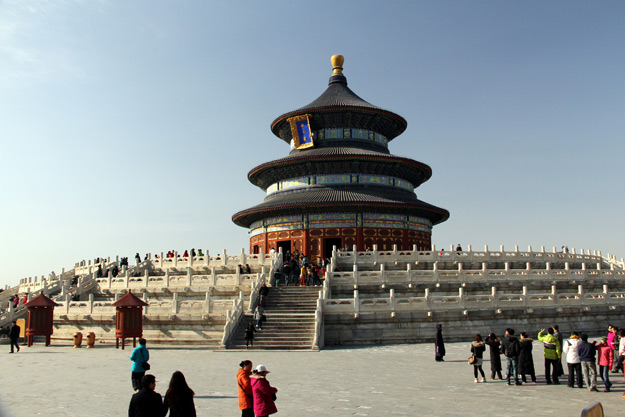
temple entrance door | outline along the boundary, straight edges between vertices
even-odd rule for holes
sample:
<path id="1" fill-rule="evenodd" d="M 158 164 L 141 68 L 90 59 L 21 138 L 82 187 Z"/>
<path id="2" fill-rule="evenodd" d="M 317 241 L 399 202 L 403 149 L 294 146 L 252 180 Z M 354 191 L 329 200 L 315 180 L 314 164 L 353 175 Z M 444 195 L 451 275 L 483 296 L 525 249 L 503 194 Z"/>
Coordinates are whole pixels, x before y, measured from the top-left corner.
<path id="1" fill-rule="evenodd" d="M 287 241 L 278 241 L 276 250 L 279 251 L 281 247 L 283 256 L 286 256 L 287 251 L 291 252 L 291 241 L 289 240 Z"/>
<path id="2" fill-rule="evenodd" d="M 323 253 L 324 259 L 329 258 L 331 258 L 332 254 L 333 246 L 336 246 L 338 250 L 339 249 L 341 248 L 342 243 L 342 239 L 340 238 L 327 238 L 323 239 Z"/>

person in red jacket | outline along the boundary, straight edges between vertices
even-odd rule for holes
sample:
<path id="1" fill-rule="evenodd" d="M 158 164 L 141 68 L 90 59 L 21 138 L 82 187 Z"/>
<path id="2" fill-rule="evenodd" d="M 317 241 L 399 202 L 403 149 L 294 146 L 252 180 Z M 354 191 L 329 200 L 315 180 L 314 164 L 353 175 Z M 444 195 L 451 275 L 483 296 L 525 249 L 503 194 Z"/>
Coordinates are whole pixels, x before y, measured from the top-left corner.
<path id="1" fill-rule="evenodd" d="M 610 388 L 612 384 L 609 379 L 609 372 L 612 367 L 613 363 L 613 351 L 612 347 L 608 343 L 608 338 L 604 336 L 601 340 L 601 343 L 596 346 L 597 355 L 599 367 L 599 374 L 605 385 L 604 392 L 610 392 Z"/>
<path id="2" fill-rule="evenodd" d="M 240 363 L 240 368 L 237 374 L 239 408 L 242 412 L 242 417 L 254 417 L 253 400 L 253 393 L 250 380 L 250 375 L 252 371 L 252 362 L 248 360 L 245 360 Z"/>
<path id="3" fill-rule="evenodd" d="M 265 366 L 262 364 L 257 366 L 254 372 L 250 379 L 253 393 L 254 410 L 256 417 L 266 417 L 277 412 L 277 409 L 275 405 L 275 395 L 278 391 L 276 387 L 271 387 L 266 378 L 267 373 L 270 373 Z"/>

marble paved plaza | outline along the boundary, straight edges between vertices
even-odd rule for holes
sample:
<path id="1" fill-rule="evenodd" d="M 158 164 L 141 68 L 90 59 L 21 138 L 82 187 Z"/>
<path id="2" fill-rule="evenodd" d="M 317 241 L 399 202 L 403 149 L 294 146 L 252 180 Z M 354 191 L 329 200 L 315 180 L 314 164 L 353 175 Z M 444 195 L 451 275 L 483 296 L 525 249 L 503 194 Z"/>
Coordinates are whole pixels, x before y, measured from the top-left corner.
<path id="1" fill-rule="evenodd" d="M 541 348 L 535 342 L 534 351 L 536 367 L 539 372 L 539 383 L 520 386 L 509 386 L 500 381 L 477 384 L 473 382 L 472 367 L 465 362 L 469 354 L 469 343 L 455 343 L 447 345 L 448 353 L 444 364 L 433 361 L 433 346 L 429 344 L 358 348 L 328 349 L 318 352 L 215 351 L 198 349 L 150 348 L 152 372 L 157 378 L 157 391 L 164 395 L 172 371 L 181 370 L 196 393 L 195 402 L 199 417 L 238 416 L 236 373 L 241 359 L 251 359 L 255 364 L 264 363 L 271 372 L 268 378 L 271 384 L 279 388 L 277 404 L 279 416 L 485 416 L 579 416 L 583 407 L 597 400 L 602 402 L 607 416 L 625 416 L 625 402 L 622 397 L 624 387 L 623 376 L 612 379 L 615 384 L 611 393 L 591 393 L 586 390 L 544 384 Z M 99 345 L 94 349 L 74 349 L 67 345 L 23 347 L 19 354 L 7 354 L 9 345 L 1 345 L 5 350 L 1 357 L 2 381 L 0 392 L 1 409 L 4 417 L 46 416 L 125 416 L 131 395 L 129 349 L 122 351 L 110 346 Z M 485 360 L 484 367 L 489 371 L 489 362 Z"/>

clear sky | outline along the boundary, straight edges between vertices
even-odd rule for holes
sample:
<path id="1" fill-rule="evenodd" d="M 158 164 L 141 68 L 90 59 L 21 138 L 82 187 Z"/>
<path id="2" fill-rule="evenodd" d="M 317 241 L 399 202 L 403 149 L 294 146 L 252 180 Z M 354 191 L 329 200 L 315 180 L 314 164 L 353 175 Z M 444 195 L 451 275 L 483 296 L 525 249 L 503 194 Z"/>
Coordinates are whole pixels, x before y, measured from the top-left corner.
<path id="1" fill-rule="evenodd" d="M 451 219 L 433 229 L 433 241 L 438 247 L 454 244 L 514 248 L 568 246 L 625 256 L 623 212 L 625 205 L 624 157 L 625 113 L 625 1 L 444 1 L 248 1 L 47 1 L 3 0 L 0 9 L 0 285 L 17 283 L 19 278 L 60 271 L 83 259 L 192 248 L 237 252 L 248 247 L 248 231 L 232 224 L 231 215 L 261 202 L 265 194 L 247 181 L 247 174 L 255 165 L 288 155 L 289 146 L 271 134 L 269 126 L 273 118 L 310 102 L 324 92 L 331 72 L 330 55 L 345 55 L 344 73 L 352 90 L 371 103 L 398 113 L 408 121 L 408 130 L 390 143 L 390 152 L 426 163 L 434 169 L 432 179 L 417 189 L 418 198 L 451 211 Z"/>

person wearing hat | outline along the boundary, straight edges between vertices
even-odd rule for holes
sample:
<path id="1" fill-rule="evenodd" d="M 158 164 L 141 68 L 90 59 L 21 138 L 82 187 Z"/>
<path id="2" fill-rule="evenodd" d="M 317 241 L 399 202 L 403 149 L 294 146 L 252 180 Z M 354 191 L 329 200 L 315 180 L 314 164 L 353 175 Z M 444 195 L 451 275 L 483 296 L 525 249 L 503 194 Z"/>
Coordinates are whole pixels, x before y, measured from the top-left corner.
<path id="1" fill-rule="evenodd" d="M 604 392 L 610 392 L 610 388 L 612 384 L 609 379 L 609 371 L 612 367 L 613 363 L 613 351 L 612 347 L 608 343 L 608 338 L 605 336 L 603 336 L 600 343 L 596 347 L 598 361 L 599 367 L 599 374 L 604 383 L 605 387 Z"/>
<path id="2" fill-rule="evenodd" d="M 270 386 L 269 382 L 267 381 L 266 376 L 269 372 L 263 363 L 255 367 L 254 374 L 250 378 L 253 394 L 253 404 L 256 417 L 265 417 L 278 411 L 275 405 L 276 394 L 278 389 Z"/>

